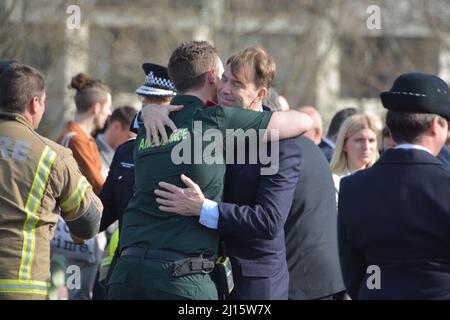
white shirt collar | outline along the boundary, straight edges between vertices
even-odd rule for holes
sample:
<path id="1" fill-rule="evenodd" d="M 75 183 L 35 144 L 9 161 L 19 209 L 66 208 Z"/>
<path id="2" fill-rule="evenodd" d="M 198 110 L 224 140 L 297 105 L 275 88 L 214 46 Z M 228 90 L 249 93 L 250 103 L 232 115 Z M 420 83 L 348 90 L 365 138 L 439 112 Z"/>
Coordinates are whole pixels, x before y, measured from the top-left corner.
<path id="1" fill-rule="evenodd" d="M 334 143 L 329 139 L 326 137 L 322 138 L 322 140 L 327 144 L 334 149 L 335 149 L 336 145 L 335 147 L 335 143 Z"/>
<path id="2" fill-rule="evenodd" d="M 413 149 L 422 150 L 427 152 L 431 154 L 433 153 L 428 149 L 420 145 L 412 144 L 400 144 L 396 146 L 395 149 Z"/>

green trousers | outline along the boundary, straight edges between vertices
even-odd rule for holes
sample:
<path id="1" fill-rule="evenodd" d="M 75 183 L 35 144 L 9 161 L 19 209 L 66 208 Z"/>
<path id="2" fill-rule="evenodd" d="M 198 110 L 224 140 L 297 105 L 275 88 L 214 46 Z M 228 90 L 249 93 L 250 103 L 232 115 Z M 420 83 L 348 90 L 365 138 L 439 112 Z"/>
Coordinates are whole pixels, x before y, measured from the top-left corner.
<path id="1" fill-rule="evenodd" d="M 180 277 L 172 277 L 174 263 L 157 260 L 151 260 L 128 256 L 123 256 L 118 259 L 108 283 L 108 299 L 115 299 L 125 300 L 129 299 L 170 300 L 217 300 L 218 298 L 216 287 L 209 274 L 202 274 L 188 275 Z"/>

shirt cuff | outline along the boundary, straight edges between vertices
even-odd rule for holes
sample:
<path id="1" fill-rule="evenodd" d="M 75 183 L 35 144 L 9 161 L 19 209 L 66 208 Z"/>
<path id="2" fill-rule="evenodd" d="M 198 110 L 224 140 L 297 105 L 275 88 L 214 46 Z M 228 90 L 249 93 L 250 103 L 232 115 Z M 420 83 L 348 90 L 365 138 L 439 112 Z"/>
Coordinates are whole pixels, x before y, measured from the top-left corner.
<path id="1" fill-rule="evenodd" d="M 218 203 L 207 199 L 204 199 L 202 207 L 199 222 L 203 225 L 209 228 L 214 229 L 218 229 L 218 224 L 219 214 Z"/>

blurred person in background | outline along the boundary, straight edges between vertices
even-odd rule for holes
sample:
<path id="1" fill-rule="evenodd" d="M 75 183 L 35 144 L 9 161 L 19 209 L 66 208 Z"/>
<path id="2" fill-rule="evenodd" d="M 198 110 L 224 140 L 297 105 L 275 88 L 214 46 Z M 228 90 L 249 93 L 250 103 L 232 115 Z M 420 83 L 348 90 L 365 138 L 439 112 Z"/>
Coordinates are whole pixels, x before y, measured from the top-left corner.
<path id="1" fill-rule="evenodd" d="M 336 191 L 339 192 L 339 185 L 341 177 L 350 175 L 357 171 L 371 167 L 379 157 L 377 145 L 377 130 L 374 119 L 370 116 L 366 114 L 356 114 L 346 119 L 342 125 L 337 136 L 336 147 L 330 164 L 333 175 Z"/>
<path id="2" fill-rule="evenodd" d="M 95 79 L 84 73 L 80 73 L 73 78 L 69 87 L 76 90 L 75 98 L 76 112 L 75 119 L 69 122 L 57 141 L 64 146 L 70 148 L 79 167 L 81 172 L 92 186 L 96 194 L 100 193 L 106 177 L 106 170 L 102 170 L 102 166 L 100 154 L 92 134 L 98 129 L 102 129 L 111 113 L 112 100 L 110 88 L 101 80 Z M 106 235 L 102 233 L 84 243 L 83 247 L 75 244 L 59 246 L 57 242 L 70 243 L 66 224 L 60 218 L 52 245 L 52 253 L 57 259 L 63 256 L 68 265 L 78 265 L 81 270 L 81 288 L 68 288 L 69 300 L 91 300 L 97 271 L 107 242 Z"/>
<path id="3" fill-rule="evenodd" d="M 278 101 L 281 107 L 280 111 L 285 111 L 290 110 L 290 107 L 288 102 L 284 95 L 279 94 L 278 97 Z"/>
<path id="4" fill-rule="evenodd" d="M 350 107 L 351 108 L 346 108 L 336 112 L 331 121 L 328 129 L 327 136 L 323 138 L 319 146 L 319 147 L 325 155 L 328 161 L 331 162 L 331 158 L 332 158 L 338 133 L 341 126 L 344 121 L 349 117 L 357 113 L 357 109 Z"/>
<path id="5" fill-rule="evenodd" d="M 92 134 L 98 129 L 103 128 L 108 118 L 111 114 L 111 108 L 112 104 L 111 95 L 111 91 L 107 85 L 100 80 L 92 78 L 86 74 L 81 73 L 72 78 L 69 88 L 76 89 L 75 102 L 77 112 L 73 121 L 69 121 L 66 127 L 57 140 L 57 142 L 71 149 L 81 171 L 86 177 L 93 187 L 97 195 L 101 191 L 106 175 L 102 175 L 102 166 L 100 154 Z"/>
<path id="6" fill-rule="evenodd" d="M 130 126 L 136 114 L 136 109 L 130 106 L 122 106 L 124 107 L 119 107 L 114 110 L 111 116 L 106 123 L 104 132 L 97 135 L 95 139 L 100 155 L 103 167 L 105 168 L 108 173 L 115 152 L 119 145 L 120 145 L 137 134 L 130 131 Z"/>
<path id="7" fill-rule="evenodd" d="M 298 111 L 305 113 L 309 115 L 313 121 L 313 127 L 305 133 L 305 136 L 312 140 L 316 145 L 320 145 L 322 141 L 322 136 L 323 132 L 322 125 L 322 118 L 320 114 L 317 110 L 317 109 L 312 106 L 303 106 L 298 109 Z"/>
<path id="8" fill-rule="evenodd" d="M 263 105 L 266 106 L 272 110 L 281 110 L 282 107 L 279 101 L 279 97 L 278 93 L 275 88 L 270 87 L 268 90 L 266 97 L 263 100 Z"/>

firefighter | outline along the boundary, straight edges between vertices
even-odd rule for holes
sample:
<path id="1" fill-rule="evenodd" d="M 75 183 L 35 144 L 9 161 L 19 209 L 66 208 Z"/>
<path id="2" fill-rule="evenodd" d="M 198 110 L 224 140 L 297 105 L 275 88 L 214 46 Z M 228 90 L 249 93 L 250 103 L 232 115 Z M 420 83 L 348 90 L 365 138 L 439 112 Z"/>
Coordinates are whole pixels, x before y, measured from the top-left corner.
<path id="1" fill-rule="evenodd" d="M 81 174 L 76 163 L 69 150 L 35 132 L 45 111 L 45 82 L 41 72 L 29 66 L 15 63 L 9 66 L 0 77 L 0 240 L 4 245 L 0 247 L 0 299 L 47 299 L 50 285 L 50 241 L 53 237 L 56 224 L 60 215 L 64 218 L 70 230 L 73 240 L 82 244 L 84 239 L 91 239 L 98 231 L 102 208 L 101 202 L 94 194 L 91 186 Z"/>

